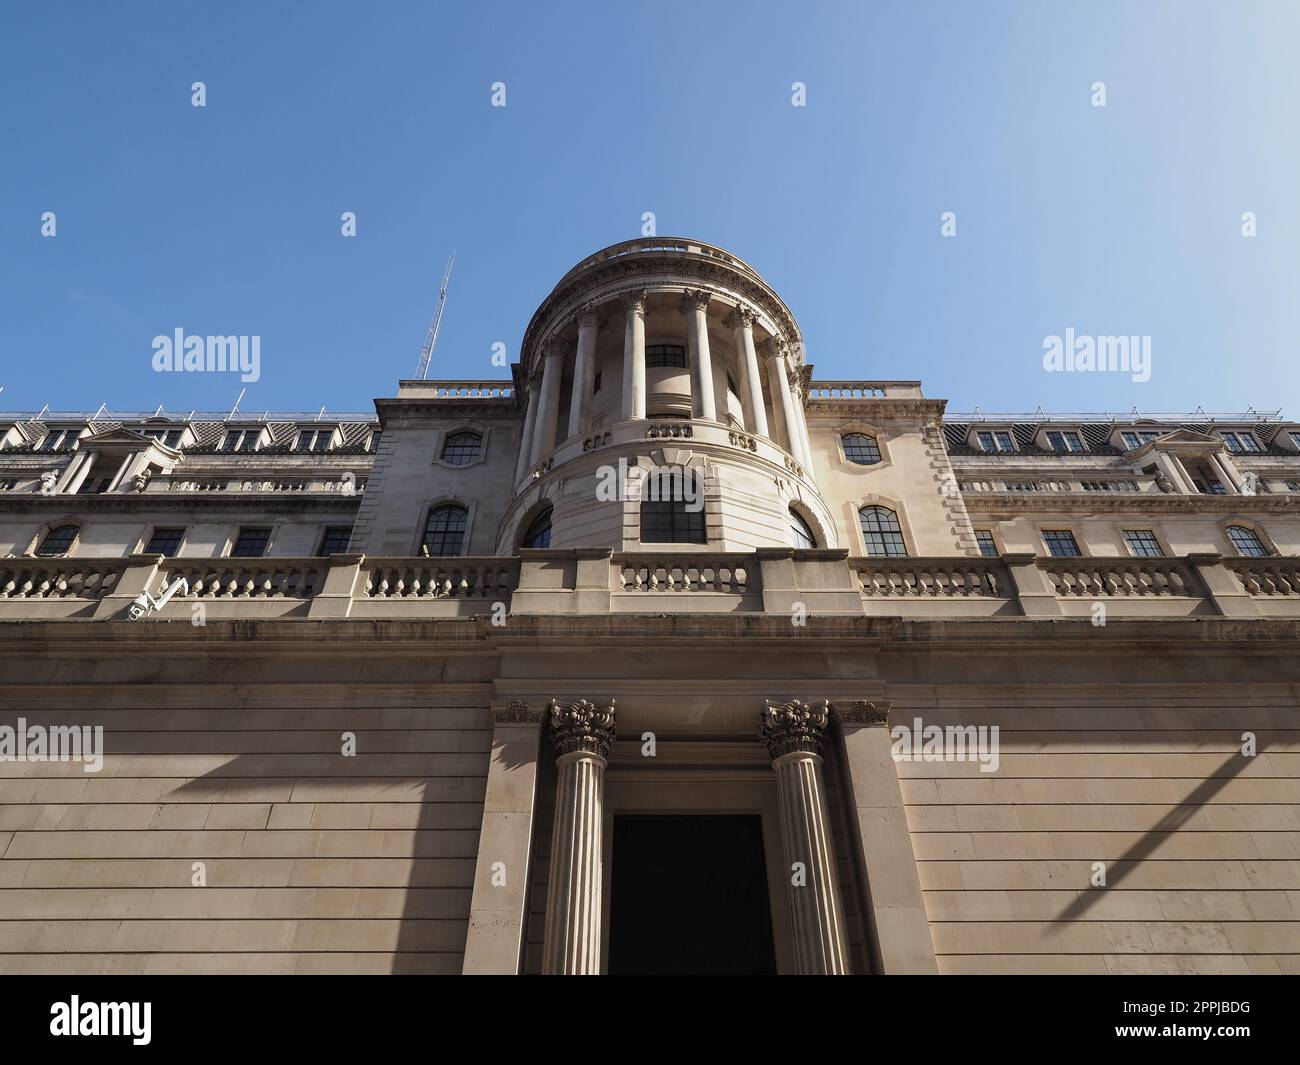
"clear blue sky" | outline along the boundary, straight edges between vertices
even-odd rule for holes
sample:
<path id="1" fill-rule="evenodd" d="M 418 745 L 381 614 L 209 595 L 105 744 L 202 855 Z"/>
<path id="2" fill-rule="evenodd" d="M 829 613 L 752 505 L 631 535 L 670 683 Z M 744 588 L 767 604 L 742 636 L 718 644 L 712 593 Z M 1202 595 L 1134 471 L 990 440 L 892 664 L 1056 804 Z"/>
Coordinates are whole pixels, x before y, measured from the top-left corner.
<path id="1" fill-rule="evenodd" d="M 1299 418 L 1300 349 L 1300 4 L 1292 2 L 750 3 L 73 3 L 4 1 L 0 27 L 0 409 L 216 409 L 231 406 L 241 385 L 228 376 L 153 372 L 151 338 L 173 332 L 261 335 L 262 379 L 248 388 L 244 410 L 364 410 L 413 374 L 447 253 L 459 254 L 431 377 L 492 377 L 491 344 L 504 341 L 513 360 L 529 315 L 566 269 L 594 249 L 638 235 L 643 211 L 656 213 L 659 235 L 686 234 L 727 247 L 758 268 L 796 313 L 819 378 L 919 378 L 954 410 L 1173 410 L 1283 407 Z M 1152 336 L 1152 379 L 1042 372 L 1043 338 L 1065 331 Z M 357 212 L 358 237 L 340 237 L 340 213 Z M 207 108 L 191 107 L 191 82 L 207 83 Z M 57 213 L 57 237 L 40 236 L 42 212 Z M 807 83 L 807 107 L 791 107 L 792 82 Z M 494 81 L 507 84 L 507 107 L 489 106 Z M 956 212 L 957 236 L 940 236 L 942 212 Z M 1241 236 L 1242 212 L 1256 213 L 1258 236 Z M 1093 82 L 1105 82 L 1107 107 L 1091 106 Z"/>

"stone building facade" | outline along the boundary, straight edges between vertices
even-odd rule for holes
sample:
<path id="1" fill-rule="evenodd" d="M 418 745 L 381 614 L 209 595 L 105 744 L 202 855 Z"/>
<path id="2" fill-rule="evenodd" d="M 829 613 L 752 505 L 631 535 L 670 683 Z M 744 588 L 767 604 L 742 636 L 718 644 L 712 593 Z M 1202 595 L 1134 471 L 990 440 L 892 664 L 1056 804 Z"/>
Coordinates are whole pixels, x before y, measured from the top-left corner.
<path id="1" fill-rule="evenodd" d="M 405 381 L 369 415 L 21 414 L 0 418 L 0 679 L 0 799 L 0 971 L 15 972 L 855 973 L 1272 972 L 1300 970 L 1300 666 L 1300 426 L 1273 415 L 951 415 L 915 381 L 818 381 L 793 314 L 753 268 L 720 247 L 659 238 L 604 248 L 568 271 L 532 317 L 508 381 Z M 19 734 L 102 726 L 102 766 L 16 755 Z"/>

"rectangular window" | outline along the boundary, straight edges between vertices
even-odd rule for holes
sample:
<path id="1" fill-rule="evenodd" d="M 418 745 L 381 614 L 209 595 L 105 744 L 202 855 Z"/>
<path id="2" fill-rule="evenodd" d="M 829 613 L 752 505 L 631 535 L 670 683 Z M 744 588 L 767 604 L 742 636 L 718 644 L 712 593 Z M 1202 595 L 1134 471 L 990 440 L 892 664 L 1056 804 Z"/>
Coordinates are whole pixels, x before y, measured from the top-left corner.
<path id="1" fill-rule="evenodd" d="M 1054 557 L 1080 557 L 1081 553 L 1073 533 L 1069 530 L 1043 530 L 1043 538 L 1050 555 Z"/>
<path id="2" fill-rule="evenodd" d="M 646 368 L 665 367 L 687 368 L 687 355 L 685 346 L 672 344 L 652 344 L 645 347 L 645 364 Z"/>
<path id="3" fill-rule="evenodd" d="M 1121 435 L 1126 448 L 1132 450 L 1140 447 L 1142 442 L 1137 434 L 1132 432 L 1123 432 Z"/>
<path id="4" fill-rule="evenodd" d="M 977 438 L 983 451 L 990 452 L 1010 452 L 1014 450 L 1014 445 L 1010 433 L 1002 431 L 978 431 Z"/>
<path id="5" fill-rule="evenodd" d="M 1233 453 L 1241 453 L 1245 452 L 1258 453 L 1261 449 L 1257 441 L 1249 431 L 1224 431 L 1220 434 L 1224 440 L 1227 450 Z"/>
<path id="6" fill-rule="evenodd" d="M 144 551 L 145 554 L 158 554 L 173 557 L 177 554 L 184 535 L 184 528 L 155 528 Z"/>
<path id="7" fill-rule="evenodd" d="M 328 451 L 333 437 L 333 429 L 320 429 L 300 432 L 294 450 L 298 452 L 323 452 Z"/>
<path id="8" fill-rule="evenodd" d="M 980 550 L 980 554 L 984 557 L 996 557 L 999 553 L 992 533 L 988 530 L 975 530 L 975 537 Z"/>
<path id="9" fill-rule="evenodd" d="M 260 433 L 260 429 L 250 429 L 246 430 L 232 430 L 227 432 L 219 450 L 228 453 L 241 452 L 239 453 L 255 452 Z"/>
<path id="10" fill-rule="evenodd" d="M 646 500 L 641 503 L 641 542 L 646 543 L 707 543 L 704 509 L 690 510 L 686 501 L 669 499 L 665 500 Z"/>
<path id="11" fill-rule="evenodd" d="M 1070 431 L 1049 431 L 1046 435 L 1051 449 L 1057 453 L 1079 452 L 1085 449 L 1078 433 Z"/>
<path id="12" fill-rule="evenodd" d="M 240 529 L 235 543 L 230 553 L 230 557 L 263 557 L 266 553 L 269 544 L 271 529 L 266 527 L 249 527 Z"/>
<path id="13" fill-rule="evenodd" d="M 352 530 L 351 526 L 326 526 L 316 555 L 322 557 L 337 554 L 346 553 L 350 540 Z"/>
<path id="14" fill-rule="evenodd" d="M 1131 554 L 1135 557 L 1159 557 L 1164 554 L 1153 530 L 1125 530 L 1123 535 Z"/>

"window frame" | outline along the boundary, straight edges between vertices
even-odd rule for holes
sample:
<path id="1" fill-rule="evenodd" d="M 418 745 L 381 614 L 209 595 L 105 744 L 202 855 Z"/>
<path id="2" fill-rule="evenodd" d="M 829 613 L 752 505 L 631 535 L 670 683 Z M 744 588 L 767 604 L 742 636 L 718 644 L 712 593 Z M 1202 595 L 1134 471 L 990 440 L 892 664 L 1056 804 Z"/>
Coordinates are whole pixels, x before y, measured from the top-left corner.
<path id="1" fill-rule="evenodd" d="M 265 558 L 269 556 L 275 533 L 275 526 L 255 525 L 241 525 L 236 528 L 236 533 L 230 542 L 226 557 L 231 558 L 246 558 L 250 559 Z M 247 533 L 261 533 L 264 529 L 266 533 L 266 538 L 261 552 L 257 554 L 239 553 L 236 551 Z"/>
<path id="2" fill-rule="evenodd" d="M 454 552 L 440 551 L 435 554 L 431 549 L 428 553 L 429 558 L 446 558 L 463 557 L 468 546 L 471 526 L 472 511 L 469 505 L 456 499 L 444 498 L 430 503 L 425 510 L 425 520 L 419 527 L 416 555 L 423 556 L 429 540 L 429 524 L 436 513 L 443 511 L 460 510 L 464 516 L 462 527 L 458 530 L 446 529 L 437 531 L 442 533 L 459 532 L 461 538 Z"/>
<path id="3" fill-rule="evenodd" d="M 973 530 L 975 537 L 977 546 L 980 552 L 980 557 L 989 558 L 994 558 L 999 557 L 1001 551 L 997 541 L 993 529 L 988 529 L 977 528 Z M 988 546 L 992 548 L 992 552 L 984 550 L 985 544 L 980 540 L 981 535 L 987 537 L 988 541 Z"/>
<path id="4" fill-rule="evenodd" d="M 644 346 L 644 366 L 646 370 L 653 369 L 680 369 L 689 370 L 690 363 L 688 345 L 671 342 L 648 344 Z M 667 351 L 662 349 L 673 349 L 674 354 L 680 350 L 682 362 L 651 361 L 666 356 Z"/>
<path id="5" fill-rule="evenodd" d="M 520 549 L 538 550 L 550 548 L 554 530 L 554 505 L 548 502 L 545 506 L 535 512 L 524 527 L 520 536 L 519 545 Z M 546 527 L 545 532 L 546 542 L 542 544 L 529 544 L 529 538 L 534 535 L 538 523 L 546 518 Z"/>
<path id="6" fill-rule="evenodd" d="M 439 450 L 439 462 L 449 467 L 458 469 L 474 465 L 482 460 L 485 443 L 485 436 L 479 429 L 463 428 L 446 433 L 443 437 Z M 462 460 L 448 459 L 448 451 L 467 452 L 468 445 L 461 443 L 452 443 L 460 438 L 473 437 L 472 451 Z"/>
<path id="7" fill-rule="evenodd" d="M 1241 519 L 1235 519 L 1224 523 L 1223 528 L 1224 535 L 1229 545 L 1236 554 L 1232 557 L 1251 558 L 1276 557 L 1277 553 L 1276 548 L 1260 527 Z M 1249 535 L 1260 549 L 1260 554 L 1243 552 L 1239 544 L 1232 534 L 1233 530 L 1239 530 Z"/>
<path id="8" fill-rule="evenodd" d="M 861 429 L 853 429 L 846 431 L 841 431 L 838 436 L 840 450 L 845 462 L 864 468 L 868 468 L 881 465 L 884 461 L 885 455 L 880 443 L 878 435 Z M 866 462 L 859 461 L 850 455 L 848 441 L 852 437 L 861 437 L 870 443 L 866 445 L 869 449 L 868 454 L 874 452 L 876 456 L 874 460 Z"/>
<path id="9" fill-rule="evenodd" d="M 1122 540 L 1131 558 L 1145 558 L 1168 557 L 1168 553 L 1157 532 L 1153 529 L 1131 529 L 1121 527 L 1120 531 Z M 1151 543 L 1156 549 L 1153 553 L 1135 550 L 1132 537 L 1144 537 L 1149 537 Z"/>
<path id="10" fill-rule="evenodd" d="M 81 523 L 74 520 L 64 519 L 48 524 L 37 533 L 32 546 L 32 556 L 39 558 L 65 558 L 70 556 L 79 544 L 82 527 Z M 53 532 L 71 528 L 72 535 L 64 549 L 56 552 L 42 551 Z"/>
<path id="11" fill-rule="evenodd" d="M 176 527 L 172 526 L 153 526 L 144 540 L 138 553 L 149 555 L 158 554 L 168 557 L 178 557 L 183 546 L 189 526 Z M 174 552 L 152 550 L 153 541 L 158 537 L 160 533 L 173 531 L 178 532 Z"/>
<path id="12" fill-rule="evenodd" d="M 707 546 L 709 542 L 708 535 L 707 506 L 703 506 L 697 511 L 686 511 L 686 499 L 641 499 L 637 508 L 638 524 L 638 540 L 641 544 L 660 545 L 682 544 L 700 546 Z M 669 508 L 666 512 L 669 516 L 669 532 L 673 534 L 669 539 L 651 539 L 647 537 L 647 512 L 650 508 L 681 507 L 681 512 Z M 684 519 L 685 531 L 689 536 L 676 536 L 679 518 Z M 698 521 L 698 539 L 693 536 Z M 658 514 L 664 511 L 657 510 L 650 513 Z"/>
<path id="13" fill-rule="evenodd" d="M 788 522 L 796 550 L 813 550 L 819 547 L 817 537 L 812 524 L 797 508 L 792 502 L 787 508 Z M 798 542 L 801 536 L 808 540 L 808 544 L 802 544 Z"/>
<path id="14" fill-rule="evenodd" d="M 1055 527 L 1050 529 L 1044 528 L 1039 529 L 1040 539 L 1046 550 L 1048 558 L 1079 558 L 1086 557 L 1076 530 L 1068 526 L 1064 528 Z M 1065 553 L 1059 554 L 1053 550 L 1056 541 L 1053 537 L 1063 537 L 1069 537 L 1069 542 L 1073 549 L 1073 553 Z"/>
<path id="15" fill-rule="evenodd" d="M 347 554 L 354 526 L 350 525 L 324 525 L 322 530 L 314 557 L 322 557 L 326 558 L 342 554 Z M 335 551 L 325 551 L 326 543 L 330 538 L 331 534 L 341 530 L 345 531 L 345 535 L 342 549 Z"/>
<path id="16" fill-rule="evenodd" d="M 883 501 L 867 501 L 856 507 L 857 527 L 863 543 L 865 555 L 872 558 L 901 558 L 912 557 L 901 514 L 896 506 L 891 506 Z M 881 512 L 890 516 L 896 528 L 869 530 L 864 523 L 864 516 L 867 511 Z M 889 550 L 890 543 L 884 537 L 896 537 L 901 550 Z M 872 550 L 874 536 L 879 536 L 881 545 L 887 549 L 878 551 Z"/>

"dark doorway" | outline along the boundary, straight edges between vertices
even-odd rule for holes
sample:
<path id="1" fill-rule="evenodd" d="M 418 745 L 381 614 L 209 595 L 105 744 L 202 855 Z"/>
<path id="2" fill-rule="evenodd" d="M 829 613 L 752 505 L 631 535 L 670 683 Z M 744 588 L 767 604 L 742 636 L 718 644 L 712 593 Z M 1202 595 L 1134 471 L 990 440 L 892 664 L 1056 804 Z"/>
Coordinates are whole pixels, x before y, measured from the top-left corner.
<path id="1" fill-rule="evenodd" d="M 776 972 L 760 817 L 752 816 L 627 816 L 615 816 L 612 851 L 609 969 L 610 974 L 688 975 L 693 974 L 770 974 Z"/>

